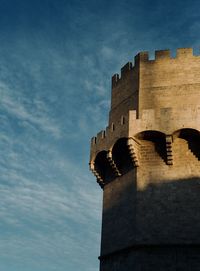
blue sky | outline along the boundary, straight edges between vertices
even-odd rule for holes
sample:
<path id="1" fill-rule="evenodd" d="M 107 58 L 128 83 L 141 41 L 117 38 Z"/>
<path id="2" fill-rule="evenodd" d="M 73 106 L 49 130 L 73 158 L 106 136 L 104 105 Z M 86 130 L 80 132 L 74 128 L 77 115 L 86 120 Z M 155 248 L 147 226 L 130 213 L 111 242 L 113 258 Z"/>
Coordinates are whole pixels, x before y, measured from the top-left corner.
<path id="1" fill-rule="evenodd" d="M 174 55 L 177 47 L 193 47 L 197 54 L 200 47 L 200 1 L 138 1 L 117 1 L 37 0 L 0 0 L 0 155 L 0 271 L 97 271 L 100 242 L 102 193 L 88 169 L 90 138 L 106 126 L 110 101 L 110 81 L 112 74 L 120 71 L 121 66 L 132 59 L 140 51 L 149 50 L 153 58 L 154 49 L 171 49 Z"/>

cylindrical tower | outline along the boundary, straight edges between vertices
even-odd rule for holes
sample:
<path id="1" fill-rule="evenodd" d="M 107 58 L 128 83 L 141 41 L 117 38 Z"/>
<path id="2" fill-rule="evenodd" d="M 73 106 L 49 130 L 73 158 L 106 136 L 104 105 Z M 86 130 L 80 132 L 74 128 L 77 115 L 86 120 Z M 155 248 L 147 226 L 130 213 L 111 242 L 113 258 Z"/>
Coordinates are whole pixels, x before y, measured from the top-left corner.
<path id="1" fill-rule="evenodd" d="M 121 77 L 117 74 L 112 77 L 112 96 L 108 127 L 91 140 L 90 168 L 96 177 L 103 190 L 103 205 L 100 271 L 189 270 L 200 270 L 200 131 L 200 56 L 194 56 L 191 48 L 177 49 L 177 55 L 173 58 L 168 50 L 155 51 L 155 60 L 149 60 L 147 52 L 139 53 L 135 58 L 134 64 L 128 62 L 121 70 Z"/>

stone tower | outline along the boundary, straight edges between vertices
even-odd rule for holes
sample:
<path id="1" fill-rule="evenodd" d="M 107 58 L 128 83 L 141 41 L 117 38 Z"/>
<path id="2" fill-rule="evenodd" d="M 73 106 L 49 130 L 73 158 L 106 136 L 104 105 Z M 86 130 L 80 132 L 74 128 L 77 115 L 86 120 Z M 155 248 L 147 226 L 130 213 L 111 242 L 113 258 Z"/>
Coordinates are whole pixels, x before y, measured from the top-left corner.
<path id="1" fill-rule="evenodd" d="M 92 138 L 91 144 L 90 167 L 103 191 L 103 208 L 100 265 L 100 271 L 110 271 L 183 270 L 200 271 L 200 131 L 200 56 L 194 56 L 191 48 L 177 49 L 176 57 L 171 57 L 170 50 L 155 51 L 155 60 L 149 60 L 147 52 L 139 53 L 135 58 L 134 64 L 128 62 L 121 70 L 121 76 L 115 74 L 112 78 L 112 96 L 108 127 Z"/>

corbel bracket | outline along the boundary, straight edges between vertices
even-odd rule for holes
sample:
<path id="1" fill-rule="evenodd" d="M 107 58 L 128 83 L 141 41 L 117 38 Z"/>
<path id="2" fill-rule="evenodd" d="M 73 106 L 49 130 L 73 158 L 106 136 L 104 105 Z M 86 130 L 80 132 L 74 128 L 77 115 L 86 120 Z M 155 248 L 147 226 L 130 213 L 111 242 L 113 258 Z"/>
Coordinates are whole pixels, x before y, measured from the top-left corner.
<path id="1" fill-rule="evenodd" d="M 173 139 L 171 135 L 166 135 L 166 147 L 167 163 L 169 165 L 173 165 L 173 158 L 172 145 Z"/>
<path id="2" fill-rule="evenodd" d="M 128 138 L 127 142 L 128 150 L 129 148 L 129 153 L 133 162 L 134 166 L 137 167 L 139 166 L 139 150 L 140 146 L 138 142 L 132 138 Z"/>
<path id="3" fill-rule="evenodd" d="M 89 164 L 91 172 L 94 174 L 97 180 L 97 182 L 101 187 L 102 189 L 104 185 L 104 180 L 103 179 L 95 168 L 95 163 L 94 162 L 90 162 Z"/>
<path id="4" fill-rule="evenodd" d="M 118 168 L 117 167 L 117 166 L 114 161 L 112 157 L 112 153 L 110 149 L 107 153 L 107 158 L 110 165 L 113 170 L 116 177 L 122 176 L 121 175 L 121 174 Z"/>

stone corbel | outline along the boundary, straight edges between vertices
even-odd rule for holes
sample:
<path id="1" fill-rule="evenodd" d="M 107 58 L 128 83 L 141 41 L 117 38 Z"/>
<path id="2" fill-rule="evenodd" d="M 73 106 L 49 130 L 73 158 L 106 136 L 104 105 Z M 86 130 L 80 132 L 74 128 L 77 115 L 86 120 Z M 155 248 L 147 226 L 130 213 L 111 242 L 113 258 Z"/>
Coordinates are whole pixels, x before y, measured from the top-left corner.
<path id="1" fill-rule="evenodd" d="M 128 150 L 129 148 L 129 153 L 131 157 L 131 159 L 135 167 L 138 167 L 139 165 L 139 152 L 138 154 L 139 147 L 139 143 L 137 142 L 132 138 L 128 138 L 127 142 Z"/>
<path id="2" fill-rule="evenodd" d="M 107 158 L 110 165 L 113 170 L 116 177 L 122 176 L 121 175 L 121 174 L 118 168 L 117 167 L 117 166 L 114 161 L 112 157 L 112 153 L 110 149 L 107 153 Z"/>
<path id="3" fill-rule="evenodd" d="M 173 139 L 171 135 L 166 135 L 166 147 L 167 163 L 169 165 L 173 165 L 173 158 L 172 145 Z"/>
<path id="4" fill-rule="evenodd" d="M 91 172 L 94 174 L 97 180 L 97 182 L 103 189 L 104 184 L 104 180 L 103 179 L 100 175 L 96 170 L 95 167 L 95 163 L 94 162 L 90 162 L 89 164 Z"/>

